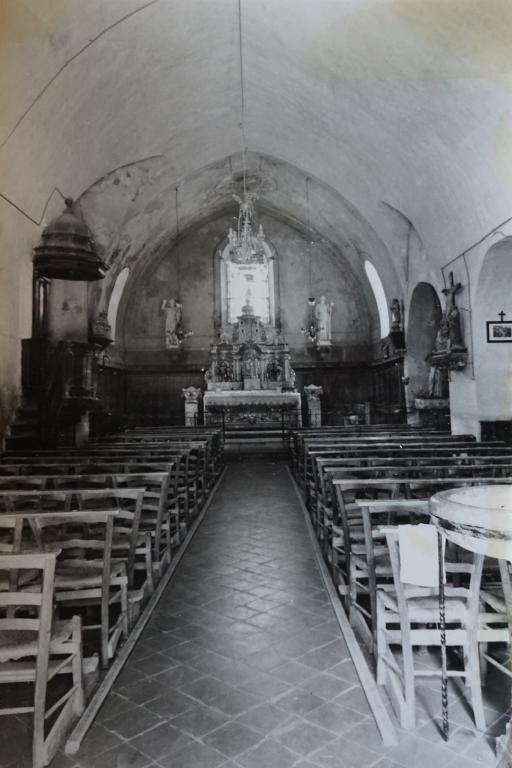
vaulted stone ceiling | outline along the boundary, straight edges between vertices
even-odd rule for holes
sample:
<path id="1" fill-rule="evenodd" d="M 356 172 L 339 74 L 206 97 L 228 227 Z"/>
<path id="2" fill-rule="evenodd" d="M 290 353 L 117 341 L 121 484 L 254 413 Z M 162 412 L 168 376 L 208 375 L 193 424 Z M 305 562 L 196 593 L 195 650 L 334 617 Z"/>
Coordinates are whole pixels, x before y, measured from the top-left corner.
<path id="1" fill-rule="evenodd" d="M 512 83 L 512 4 L 507 0 L 241 0 L 245 140 L 250 168 L 271 180 L 262 190 L 261 204 L 311 226 L 354 257 L 365 251 L 381 267 L 390 290 L 403 276 L 403 215 L 413 223 L 434 269 L 474 242 L 511 213 L 512 147 L 511 87 Z M 38 221 L 55 186 L 79 199 L 109 258 L 122 254 L 128 236 L 131 259 L 176 233 L 175 188 L 179 189 L 179 219 L 183 227 L 231 202 L 229 176 L 240 172 L 241 104 L 238 0 L 3 0 L 0 4 L 0 192 Z"/>

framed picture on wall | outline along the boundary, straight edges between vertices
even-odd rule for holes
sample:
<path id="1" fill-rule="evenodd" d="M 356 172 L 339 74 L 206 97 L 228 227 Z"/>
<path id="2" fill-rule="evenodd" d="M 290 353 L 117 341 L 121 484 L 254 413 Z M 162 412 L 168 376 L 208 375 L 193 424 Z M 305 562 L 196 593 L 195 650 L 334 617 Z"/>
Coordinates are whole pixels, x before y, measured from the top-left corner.
<path id="1" fill-rule="evenodd" d="M 500 320 L 496 321 L 487 321 L 487 343 L 502 343 L 507 342 L 512 343 L 512 321 L 503 321 Z"/>

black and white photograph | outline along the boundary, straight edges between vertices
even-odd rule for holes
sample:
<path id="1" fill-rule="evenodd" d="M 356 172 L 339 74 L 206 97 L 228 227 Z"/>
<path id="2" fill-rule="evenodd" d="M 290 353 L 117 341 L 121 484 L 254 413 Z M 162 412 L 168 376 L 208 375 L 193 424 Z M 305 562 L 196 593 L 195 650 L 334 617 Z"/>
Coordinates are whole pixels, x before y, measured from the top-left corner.
<path id="1" fill-rule="evenodd" d="M 0 768 L 512 768 L 512 0 L 0 0 Z"/>

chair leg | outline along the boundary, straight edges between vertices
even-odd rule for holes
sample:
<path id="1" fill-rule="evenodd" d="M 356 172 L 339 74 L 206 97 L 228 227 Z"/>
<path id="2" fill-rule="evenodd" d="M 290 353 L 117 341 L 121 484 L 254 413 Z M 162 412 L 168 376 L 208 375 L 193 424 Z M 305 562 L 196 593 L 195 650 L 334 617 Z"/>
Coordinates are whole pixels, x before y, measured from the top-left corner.
<path id="1" fill-rule="evenodd" d="M 386 627 L 385 610 L 378 593 L 377 594 L 376 627 L 376 649 L 377 653 L 376 668 L 377 685 L 385 685 L 386 669 L 384 659 L 386 651 L 386 636 L 385 631 Z"/>
<path id="2" fill-rule="evenodd" d="M 415 684 L 414 667 L 413 650 L 409 628 L 402 628 L 402 651 L 403 673 L 404 697 L 404 703 L 401 713 L 401 726 L 405 729 L 413 729 L 415 726 Z"/>
<path id="3" fill-rule="evenodd" d="M 82 629 L 80 616 L 74 616 L 72 620 L 73 631 L 72 634 L 72 639 L 75 650 L 72 662 L 72 671 L 73 685 L 75 689 L 75 693 L 73 699 L 73 711 L 76 716 L 80 716 L 84 709 L 85 704 L 84 699 L 83 676 L 82 657 L 83 659 L 82 646 Z"/>
<path id="4" fill-rule="evenodd" d="M 121 605 L 122 619 L 122 633 L 125 640 L 128 637 L 129 631 L 129 611 L 128 588 L 126 583 L 121 585 L 120 601 Z"/>
<path id="5" fill-rule="evenodd" d="M 485 716 L 483 704 L 478 644 L 476 638 L 470 636 L 474 634 L 471 632 L 468 638 L 468 644 L 465 649 L 464 658 L 465 668 L 467 672 L 467 680 L 469 677 L 470 694 L 472 709 L 476 728 L 480 731 L 485 731 L 486 727 Z"/>

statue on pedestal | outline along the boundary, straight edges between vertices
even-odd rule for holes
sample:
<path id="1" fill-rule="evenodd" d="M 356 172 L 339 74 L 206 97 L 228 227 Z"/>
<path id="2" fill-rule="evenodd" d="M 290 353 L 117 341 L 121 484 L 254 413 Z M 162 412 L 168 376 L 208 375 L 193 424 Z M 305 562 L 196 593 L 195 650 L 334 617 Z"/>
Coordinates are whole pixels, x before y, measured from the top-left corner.
<path id="1" fill-rule="evenodd" d="M 332 309 L 334 305 L 332 302 L 328 303 L 325 296 L 322 295 L 319 302 L 315 307 L 315 317 L 318 327 L 317 345 L 322 346 L 331 345 L 331 319 Z"/>
<path id="2" fill-rule="evenodd" d="M 398 298 L 393 298 L 390 307 L 391 331 L 402 331 L 402 322 L 401 307 Z"/>
<path id="3" fill-rule="evenodd" d="M 449 322 L 443 314 L 436 337 L 434 348 L 431 353 L 427 356 L 426 361 L 430 363 L 430 367 L 428 387 L 428 394 L 430 398 L 437 399 L 443 399 L 449 397 L 448 369 L 446 363 L 441 362 L 439 358 L 446 354 L 449 350 L 450 346 L 450 335 Z"/>
<path id="4" fill-rule="evenodd" d="M 449 352 L 466 351 L 463 339 L 462 332 L 460 314 L 455 302 L 455 298 L 457 294 L 462 288 L 462 284 L 454 282 L 453 272 L 449 276 L 450 283 L 448 288 L 443 289 L 442 291 L 446 298 L 446 302 L 445 317 L 448 323 Z"/>
<path id="5" fill-rule="evenodd" d="M 166 349 L 175 349 L 180 347 L 180 335 L 182 330 L 181 326 L 182 312 L 182 305 L 175 298 L 162 301 L 161 309 L 165 315 L 165 343 Z"/>

